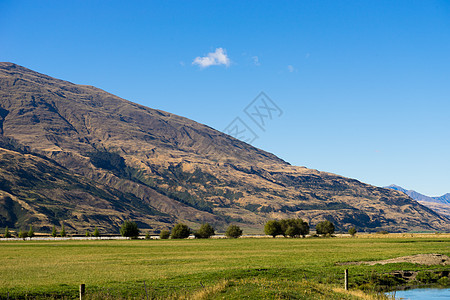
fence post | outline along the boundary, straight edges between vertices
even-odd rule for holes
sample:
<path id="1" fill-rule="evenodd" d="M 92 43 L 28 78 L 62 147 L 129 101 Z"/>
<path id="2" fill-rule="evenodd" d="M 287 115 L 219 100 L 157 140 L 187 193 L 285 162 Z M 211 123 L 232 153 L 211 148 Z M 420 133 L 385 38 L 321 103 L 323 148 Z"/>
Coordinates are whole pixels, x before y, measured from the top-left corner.
<path id="1" fill-rule="evenodd" d="M 348 290 L 348 269 L 345 269 L 344 276 L 345 281 L 344 284 L 345 290 Z"/>
<path id="2" fill-rule="evenodd" d="M 84 300 L 85 296 L 85 284 L 80 284 L 79 289 L 79 298 L 80 300 Z"/>

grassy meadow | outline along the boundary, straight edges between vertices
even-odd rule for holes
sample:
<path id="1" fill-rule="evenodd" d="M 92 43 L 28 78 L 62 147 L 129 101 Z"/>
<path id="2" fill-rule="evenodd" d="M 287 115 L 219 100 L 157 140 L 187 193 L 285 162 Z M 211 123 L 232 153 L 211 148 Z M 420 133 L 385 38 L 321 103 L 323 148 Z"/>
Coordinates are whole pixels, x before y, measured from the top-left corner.
<path id="1" fill-rule="evenodd" d="M 450 256 L 450 236 L 441 234 L 390 236 L 369 235 L 352 238 L 314 238 L 300 239 L 278 238 L 257 238 L 190 240 L 137 240 L 107 241 L 103 240 L 77 241 L 12 241 L 0 242 L 0 298 L 40 298 L 76 298 L 79 284 L 86 283 L 87 299 L 147 298 L 198 299 L 240 299 L 245 298 L 292 299 L 369 299 L 356 287 L 369 282 L 375 275 L 397 270 L 448 270 L 450 266 L 421 266 L 407 263 L 370 266 L 336 266 L 338 262 L 386 259 L 422 253 L 438 253 Z M 349 268 L 350 292 L 342 291 L 344 268 Z"/>

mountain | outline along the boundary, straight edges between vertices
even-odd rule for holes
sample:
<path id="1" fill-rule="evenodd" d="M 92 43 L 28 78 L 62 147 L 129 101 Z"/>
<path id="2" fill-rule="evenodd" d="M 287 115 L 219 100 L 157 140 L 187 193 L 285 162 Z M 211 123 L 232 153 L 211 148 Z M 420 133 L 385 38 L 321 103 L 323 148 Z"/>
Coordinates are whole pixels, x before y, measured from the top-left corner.
<path id="1" fill-rule="evenodd" d="M 44 228 L 64 223 L 69 230 L 82 232 L 97 225 L 105 231 L 117 231 L 118 225 L 126 219 L 136 220 L 141 228 L 156 232 L 177 222 L 183 222 L 194 228 L 207 221 L 221 231 L 230 223 L 238 224 L 248 232 L 260 232 L 266 220 L 277 218 L 301 217 L 313 225 L 328 219 L 342 229 L 355 226 L 361 230 L 450 230 L 450 221 L 398 191 L 376 187 L 333 174 L 291 165 L 272 154 L 256 148 L 207 126 L 179 116 L 133 103 L 91 86 L 78 85 L 41 74 L 11 63 L 0 63 L 0 138 L 1 158 L 0 181 L 0 226 L 24 227 L 32 224 Z"/>
<path id="2" fill-rule="evenodd" d="M 450 192 L 442 196 L 436 197 L 430 197 L 419 193 L 413 190 L 407 190 L 395 184 L 385 187 L 387 188 L 403 192 L 404 193 L 420 203 L 445 216 L 450 219 Z"/>

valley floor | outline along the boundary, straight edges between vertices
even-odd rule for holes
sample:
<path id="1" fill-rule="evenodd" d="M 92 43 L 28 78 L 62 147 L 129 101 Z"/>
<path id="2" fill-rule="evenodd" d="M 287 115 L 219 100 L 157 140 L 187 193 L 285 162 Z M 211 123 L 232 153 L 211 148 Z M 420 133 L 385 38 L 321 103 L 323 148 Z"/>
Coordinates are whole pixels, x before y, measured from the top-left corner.
<path id="1" fill-rule="evenodd" d="M 191 240 L 120 240 L 50 241 L 18 241 L 0 242 L 0 299 L 31 298 L 62 297 L 77 298 L 79 284 L 86 283 L 87 299 L 167 299 L 239 299 L 243 298 L 260 299 L 382 299 L 383 295 L 377 293 L 382 286 L 431 284 L 449 286 L 448 276 L 449 266 L 441 265 L 427 266 L 408 263 L 398 263 L 382 265 L 337 265 L 344 262 L 382 260 L 410 255 L 430 253 L 450 255 L 450 236 L 446 234 L 436 234 L 405 236 L 388 234 L 388 236 L 372 235 L 362 235 L 356 238 L 308 238 L 304 239 L 266 238 Z M 416 271 L 420 276 L 415 282 L 405 282 L 389 274 L 400 270 Z M 345 268 L 349 270 L 349 292 L 343 290 Z"/>

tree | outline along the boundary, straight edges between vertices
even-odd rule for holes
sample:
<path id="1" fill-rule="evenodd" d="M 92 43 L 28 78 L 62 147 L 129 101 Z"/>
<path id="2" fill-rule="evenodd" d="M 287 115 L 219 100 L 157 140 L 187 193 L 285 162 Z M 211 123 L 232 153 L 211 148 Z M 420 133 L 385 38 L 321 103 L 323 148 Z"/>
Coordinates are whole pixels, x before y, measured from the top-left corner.
<path id="1" fill-rule="evenodd" d="M 211 236 L 215 235 L 215 231 L 213 227 L 210 224 L 206 223 L 204 224 L 202 224 L 199 230 L 194 233 L 196 234 L 194 234 L 196 238 L 206 239 L 211 237 Z"/>
<path id="2" fill-rule="evenodd" d="M 52 237 L 56 237 L 57 236 L 57 232 L 55 226 L 53 226 L 51 235 Z"/>
<path id="3" fill-rule="evenodd" d="M 181 223 L 177 223 L 172 229 L 171 234 L 171 238 L 174 239 L 181 239 L 188 238 L 191 233 L 191 229 L 186 225 Z"/>
<path id="4" fill-rule="evenodd" d="M 19 233 L 19 238 L 22 238 L 24 240 L 28 237 L 28 233 L 25 231 L 20 230 Z"/>
<path id="5" fill-rule="evenodd" d="M 170 231 L 166 230 L 162 230 L 160 233 L 160 239 L 168 239 L 170 236 Z"/>
<path id="6" fill-rule="evenodd" d="M 323 235 L 329 234 L 333 234 L 335 230 L 335 228 L 334 224 L 329 221 L 322 221 L 324 222 L 319 222 L 316 226 L 316 230 L 317 234 L 325 234 Z"/>
<path id="7" fill-rule="evenodd" d="M 146 241 L 147 240 L 150 240 L 151 238 L 150 234 L 148 231 L 145 236 Z"/>
<path id="8" fill-rule="evenodd" d="M 11 232 L 10 234 L 8 226 L 6 226 L 4 236 L 6 238 L 11 238 Z"/>
<path id="9" fill-rule="evenodd" d="M 308 223 L 299 218 L 297 219 L 284 219 L 279 221 L 281 233 L 284 236 L 296 237 L 303 236 L 303 237 L 308 234 L 309 234 L 309 227 Z"/>
<path id="10" fill-rule="evenodd" d="M 300 219 L 292 219 L 292 224 L 295 228 L 295 236 L 296 236 L 300 235 L 304 237 L 309 234 L 310 229 L 308 223 L 299 218 Z"/>
<path id="11" fill-rule="evenodd" d="M 85 232 L 85 236 L 88 237 L 92 236 L 91 235 L 89 231 L 87 229 Z"/>
<path id="12" fill-rule="evenodd" d="M 136 238 L 139 236 L 139 231 L 138 227 L 136 223 L 131 221 L 124 221 L 124 222 L 121 227 L 120 231 L 121 235 L 125 237 Z"/>
<path id="13" fill-rule="evenodd" d="M 227 228 L 226 232 L 226 236 L 229 238 L 239 238 L 242 234 L 243 232 L 239 226 L 235 225 L 231 225 Z"/>
<path id="14" fill-rule="evenodd" d="M 266 235 L 269 235 L 273 237 L 274 238 L 278 235 L 283 233 L 281 229 L 281 226 L 279 222 L 275 220 L 270 220 L 265 224 L 264 231 Z"/>
<path id="15" fill-rule="evenodd" d="M 93 236 L 98 238 L 99 236 L 100 238 L 100 233 L 97 227 L 96 226 L 93 234 Z"/>
<path id="16" fill-rule="evenodd" d="M 357 233 L 357 231 L 355 227 L 351 227 L 348 231 L 348 232 L 352 237 L 356 235 L 355 234 Z"/>
<path id="17" fill-rule="evenodd" d="M 62 226 L 60 236 L 62 237 L 66 237 L 66 233 L 65 228 L 63 223 Z"/>
<path id="18" fill-rule="evenodd" d="M 31 224 L 28 232 L 28 237 L 30 237 L 30 239 L 35 236 L 35 233 L 32 228 L 32 226 Z"/>

